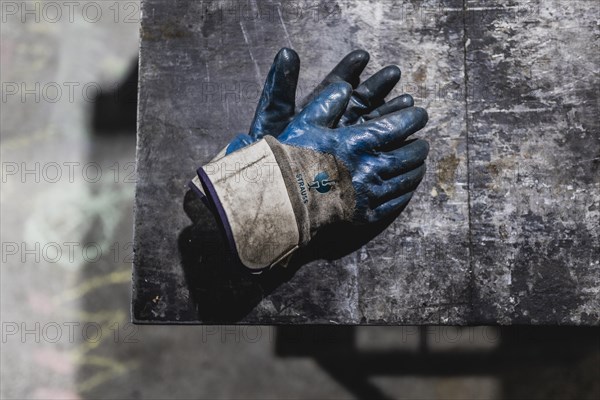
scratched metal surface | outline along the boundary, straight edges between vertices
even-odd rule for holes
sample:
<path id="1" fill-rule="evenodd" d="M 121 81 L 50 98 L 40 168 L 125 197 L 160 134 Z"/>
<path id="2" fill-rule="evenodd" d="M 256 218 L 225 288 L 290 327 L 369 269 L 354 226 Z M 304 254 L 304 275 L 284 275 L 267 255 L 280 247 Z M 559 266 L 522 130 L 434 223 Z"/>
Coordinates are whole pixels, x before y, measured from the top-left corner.
<path id="1" fill-rule="evenodd" d="M 598 162 L 600 142 L 598 131 L 598 6 L 594 1 L 495 4 L 457 1 L 377 2 L 354 0 L 332 2 L 214 1 L 183 1 L 147 0 L 142 5 L 138 152 L 132 318 L 138 323 L 259 323 L 416 324 L 544 323 L 597 325 L 599 321 L 599 260 L 598 235 L 599 195 Z M 421 134 L 432 143 L 427 176 L 406 211 L 390 226 L 357 251 L 348 253 L 349 232 L 323 245 L 329 258 L 253 277 L 230 266 L 216 225 L 208 211 L 187 192 L 186 185 L 196 167 L 207 161 L 236 134 L 247 130 L 266 73 L 278 48 L 291 45 L 302 57 L 300 98 L 344 55 L 353 49 L 365 48 L 372 54 L 366 76 L 388 64 L 397 63 L 404 73 L 396 94 L 407 91 L 430 112 L 430 124 Z"/>
<path id="2" fill-rule="evenodd" d="M 467 48 L 469 95 L 468 108 L 474 291 L 473 318 L 483 322 L 530 324 L 598 324 L 600 308 L 600 135 L 599 102 L 600 30 L 598 24 L 600 5 L 597 1 L 574 1 L 532 2 L 520 0 L 503 7 L 499 1 L 489 2 L 489 10 L 478 14 L 466 28 L 470 42 Z"/>

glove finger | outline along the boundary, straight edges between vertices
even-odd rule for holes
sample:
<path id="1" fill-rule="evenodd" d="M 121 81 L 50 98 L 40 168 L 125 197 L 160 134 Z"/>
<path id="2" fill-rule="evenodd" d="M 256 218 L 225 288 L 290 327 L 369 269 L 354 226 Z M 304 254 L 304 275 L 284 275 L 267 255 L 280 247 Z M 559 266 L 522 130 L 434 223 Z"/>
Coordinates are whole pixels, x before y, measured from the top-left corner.
<path id="1" fill-rule="evenodd" d="M 415 190 L 422 180 L 426 172 L 426 166 L 424 163 L 414 169 L 385 181 L 381 184 L 374 187 L 372 191 L 373 196 L 370 200 L 371 207 L 376 207 L 386 202 Z"/>
<path id="2" fill-rule="evenodd" d="M 326 88 L 306 107 L 302 111 L 299 117 L 306 123 L 324 127 L 333 127 L 339 120 L 347 105 L 352 93 L 352 86 L 346 82 L 338 82 L 330 85 Z"/>
<path id="3" fill-rule="evenodd" d="M 422 164 L 426 160 L 429 150 L 429 145 L 427 141 L 420 139 L 410 141 L 405 145 L 398 149 L 389 152 L 383 153 L 379 156 L 376 170 L 380 177 L 384 179 L 388 179 L 411 170 Z"/>
<path id="4" fill-rule="evenodd" d="M 360 117 L 356 123 L 359 124 L 363 123 L 366 121 L 371 120 L 390 113 L 414 106 L 414 100 L 411 95 L 407 94 L 403 94 L 385 103 L 369 113 Z"/>
<path id="5" fill-rule="evenodd" d="M 355 123 L 359 117 L 382 105 L 385 98 L 399 81 L 401 76 L 401 70 L 396 66 L 388 66 L 379 71 L 357 87 L 354 91 L 351 99 L 346 111 L 340 121 L 340 126 L 346 126 Z"/>
<path id="6" fill-rule="evenodd" d="M 252 138 L 257 140 L 267 135 L 278 136 L 289 123 L 294 116 L 295 112 L 295 97 L 300 67 L 300 60 L 297 54 L 294 50 L 287 48 L 283 48 L 277 53 L 266 79 L 260 99 L 252 122 L 250 127 L 249 134 Z"/>
<path id="7" fill-rule="evenodd" d="M 346 55 L 323 80 L 319 85 L 313 89 L 311 93 L 300 102 L 300 108 L 302 109 L 308 104 L 326 87 L 333 83 L 343 81 L 350 83 L 354 89 L 359 84 L 360 80 L 360 75 L 366 66 L 370 58 L 369 53 L 364 50 L 355 50 Z"/>
<path id="8" fill-rule="evenodd" d="M 423 128 L 426 124 L 428 120 L 428 114 L 423 108 L 415 107 L 410 107 L 372 120 L 360 125 L 346 128 L 347 129 L 364 129 L 367 134 L 361 138 L 367 146 L 377 149 L 391 150 L 395 147 L 399 147 L 401 142 L 411 135 Z"/>
<path id="9" fill-rule="evenodd" d="M 376 223 L 385 220 L 394 218 L 400 214 L 406 207 L 410 201 L 414 193 L 415 192 L 410 192 L 398 197 L 393 199 L 378 206 L 369 212 L 367 216 L 367 221 L 371 223 Z"/>

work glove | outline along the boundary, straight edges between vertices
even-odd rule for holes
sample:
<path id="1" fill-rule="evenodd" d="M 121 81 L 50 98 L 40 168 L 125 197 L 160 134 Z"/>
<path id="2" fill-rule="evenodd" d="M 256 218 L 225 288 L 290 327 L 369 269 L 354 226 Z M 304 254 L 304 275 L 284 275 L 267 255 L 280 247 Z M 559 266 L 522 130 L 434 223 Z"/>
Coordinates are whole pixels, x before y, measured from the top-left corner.
<path id="1" fill-rule="evenodd" d="M 395 66 L 388 66 L 379 71 L 360 85 L 360 76 L 370 58 L 368 52 L 361 50 L 355 50 L 344 57 L 312 92 L 301 101 L 300 106 L 296 108 L 295 103 L 296 91 L 300 67 L 300 58 L 294 50 L 287 48 L 282 48 L 277 54 L 267 77 L 248 135 L 240 134 L 225 148 L 227 154 L 263 138 L 267 135 L 278 137 L 299 111 L 328 85 L 335 82 L 349 82 L 355 89 L 347 109 L 338 123 L 343 126 L 354 124 L 361 118 L 365 120 L 403 108 L 414 105 L 412 97 L 406 94 L 393 99 L 385 107 L 379 108 L 385 104 L 385 98 L 400 79 L 401 75 L 400 69 Z"/>
<path id="2" fill-rule="evenodd" d="M 355 89 L 347 108 L 339 122 L 339 126 L 346 126 L 404 108 L 412 106 L 414 102 L 411 96 L 406 94 L 397 97 L 386 103 L 384 99 L 391 91 L 400 79 L 402 71 L 396 66 L 388 66 L 379 71 L 360 85 L 360 76 L 369 61 L 369 53 L 363 50 L 355 50 L 344 57 L 311 93 L 302 100 L 299 107 L 295 106 L 296 91 L 300 66 L 300 60 L 295 50 L 284 48 L 277 53 L 267 77 L 248 135 L 240 134 L 225 148 L 227 154 L 263 138 L 267 135 L 278 137 L 295 116 L 299 112 L 328 85 L 335 82 L 348 82 Z"/>
<path id="3" fill-rule="evenodd" d="M 361 84 L 360 76 L 369 61 L 369 53 L 363 50 L 355 50 L 346 55 L 318 85 L 296 107 L 295 100 L 300 68 L 300 58 L 294 50 L 283 47 L 277 54 L 268 73 L 248 134 L 239 134 L 212 159 L 212 163 L 222 157 L 259 140 L 268 135 L 278 137 L 297 114 L 328 85 L 335 82 L 348 82 L 354 89 L 349 104 L 338 124 L 340 126 L 347 126 L 413 106 L 414 100 L 410 95 L 404 94 L 385 103 L 385 98 L 400 79 L 401 75 L 400 69 L 395 66 L 389 66 L 382 69 Z M 195 178 L 189 186 L 207 203 L 199 180 Z"/>
<path id="4" fill-rule="evenodd" d="M 425 126 L 429 117 L 424 109 L 411 107 L 371 117 L 364 113 L 367 103 L 362 97 L 352 104 L 353 86 L 346 82 L 337 82 L 328 86 L 288 124 L 278 138 L 268 135 L 198 169 L 198 177 L 211 206 L 218 214 L 233 252 L 246 267 L 256 271 L 272 266 L 286 259 L 299 248 L 307 245 L 318 232 L 334 224 L 344 222 L 354 224 L 375 223 L 394 216 L 406 206 L 425 173 L 424 162 L 428 152 L 428 143 L 422 140 L 406 140 L 413 134 Z M 349 108 L 355 110 L 348 120 L 359 118 L 353 125 L 341 125 Z"/>

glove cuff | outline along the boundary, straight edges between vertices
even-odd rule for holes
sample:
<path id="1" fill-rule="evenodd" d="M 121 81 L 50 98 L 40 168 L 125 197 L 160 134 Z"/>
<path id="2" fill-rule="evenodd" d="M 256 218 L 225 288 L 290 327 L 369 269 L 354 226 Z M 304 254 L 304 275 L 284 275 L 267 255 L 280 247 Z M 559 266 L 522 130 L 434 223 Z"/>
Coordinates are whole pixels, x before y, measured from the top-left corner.
<path id="1" fill-rule="evenodd" d="M 266 140 L 262 140 L 223 157 L 218 158 L 198 169 L 198 180 L 192 184 L 201 187 L 211 207 L 220 219 L 226 237 L 232 252 L 243 265 L 253 270 L 261 270 L 274 265 L 285 259 L 297 249 L 300 242 L 300 237 L 295 214 L 282 174 L 275 156 Z"/>
<path id="2" fill-rule="evenodd" d="M 209 206 L 220 219 L 233 254 L 237 256 L 243 265 L 254 270 L 270 267 L 284 260 L 300 247 L 306 244 L 323 227 L 339 221 L 351 221 L 355 210 L 355 195 L 349 170 L 332 155 L 311 149 L 283 144 L 270 135 L 260 141 L 213 161 L 198 169 L 198 179 L 192 182 L 192 186 L 201 186 Z"/>
<path id="3" fill-rule="evenodd" d="M 199 177 L 195 177 L 190 181 L 188 186 L 196 193 L 205 204 L 205 205 L 210 206 L 210 204 L 207 198 L 203 187 L 200 181 Z M 213 163 L 217 161 L 229 153 L 230 144 L 218 152 L 217 155 L 213 157 L 209 163 Z M 233 141 L 242 141 L 237 139 L 242 136 L 250 136 L 241 134 Z"/>
<path id="4" fill-rule="evenodd" d="M 351 222 L 355 211 L 355 191 L 352 184 L 352 177 L 346 166 L 331 154 L 304 147 L 295 146 L 282 143 L 270 136 L 264 137 L 274 154 L 288 190 L 288 194 L 294 210 L 299 232 L 299 246 L 306 245 L 315 234 L 325 226 L 344 221 Z"/>

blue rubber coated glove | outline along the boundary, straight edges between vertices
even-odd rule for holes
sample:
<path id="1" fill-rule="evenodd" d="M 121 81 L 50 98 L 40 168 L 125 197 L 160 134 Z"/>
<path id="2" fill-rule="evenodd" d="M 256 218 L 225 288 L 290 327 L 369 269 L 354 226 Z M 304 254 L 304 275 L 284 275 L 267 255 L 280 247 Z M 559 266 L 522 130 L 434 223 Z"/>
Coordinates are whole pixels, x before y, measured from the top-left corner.
<path id="1" fill-rule="evenodd" d="M 248 134 L 239 134 L 221 151 L 213 158 L 213 162 L 267 136 L 278 137 L 295 116 L 327 86 L 336 82 L 348 82 L 354 89 L 349 104 L 338 124 L 340 126 L 349 126 L 415 105 L 413 98 L 406 93 L 387 102 L 384 100 L 400 79 L 401 75 L 400 69 L 395 66 L 389 66 L 382 69 L 360 84 L 360 76 L 369 61 L 369 53 L 363 50 L 352 51 L 342 59 L 311 93 L 302 100 L 298 108 L 295 104 L 295 99 L 301 60 L 293 49 L 283 48 L 277 54 L 268 73 Z M 196 178 L 189 186 L 211 208 L 211 203 L 206 199 L 204 191 Z"/>
<path id="2" fill-rule="evenodd" d="M 378 116 L 362 112 L 364 101 L 355 106 L 358 122 L 349 126 L 338 126 L 352 100 L 353 88 L 348 82 L 337 82 L 328 86 L 290 122 L 277 139 L 270 135 L 198 169 L 198 179 L 220 219 L 233 252 L 246 267 L 255 270 L 261 270 L 285 260 L 299 248 L 307 245 L 318 232 L 337 223 L 375 223 L 395 216 L 406 206 L 425 173 L 424 162 L 428 152 L 428 144 L 422 140 L 406 140 L 426 125 L 428 118 L 426 111 L 420 108 L 411 107 Z"/>
<path id="3" fill-rule="evenodd" d="M 224 154 L 229 154 L 268 135 L 278 137 L 293 118 L 304 106 L 318 95 L 329 84 L 337 82 L 348 82 L 355 89 L 346 111 L 339 122 L 340 126 L 347 126 L 408 107 L 412 106 L 414 102 L 411 96 L 406 94 L 395 98 L 386 103 L 384 99 L 400 79 L 401 73 L 399 68 L 395 66 L 389 66 L 381 70 L 360 85 L 360 76 L 369 61 L 369 53 L 363 50 L 355 50 L 344 57 L 312 92 L 301 102 L 300 107 L 296 110 L 295 101 L 296 91 L 300 66 L 300 60 L 295 50 L 284 48 L 279 51 L 274 60 L 266 79 L 260 99 L 248 134 L 241 134 L 235 137 L 226 148 Z"/>
<path id="4" fill-rule="evenodd" d="M 283 144 L 311 150 L 317 153 L 333 155 L 348 171 L 351 177 L 351 183 L 355 193 L 355 208 L 350 219 L 354 222 L 378 222 L 400 212 L 408 203 L 426 171 L 425 162 L 429 149 L 428 143 L 422 139 L 407 141 L 408 137 L 423 128 L 428 120 L 428 114 L 424 109 L 416 107 L 405 108 L 349 126 L 335 128 L 339 119 L 348 116 L 347 110 L 353 107 L 352 103 L 355 99 L 351 86 L 345 83 L 337 83 L 329 86 L 288 126 L 278 139 Z M 314 182 L 327 185 L 327 180 L 315 178 Z M 335 222 L 334 218 L 327 222 Z"/>

